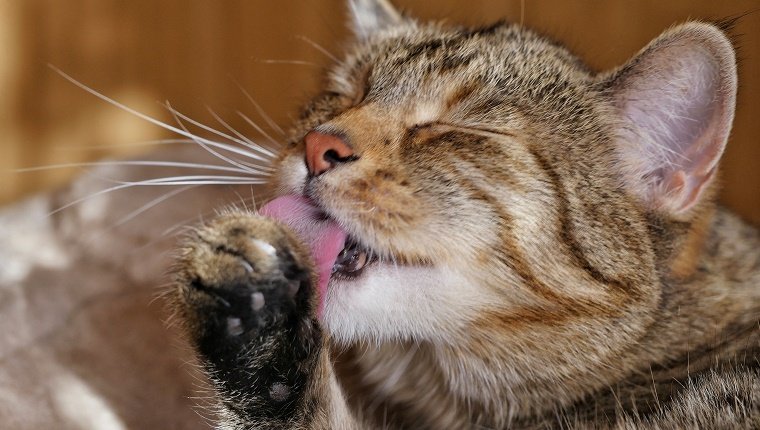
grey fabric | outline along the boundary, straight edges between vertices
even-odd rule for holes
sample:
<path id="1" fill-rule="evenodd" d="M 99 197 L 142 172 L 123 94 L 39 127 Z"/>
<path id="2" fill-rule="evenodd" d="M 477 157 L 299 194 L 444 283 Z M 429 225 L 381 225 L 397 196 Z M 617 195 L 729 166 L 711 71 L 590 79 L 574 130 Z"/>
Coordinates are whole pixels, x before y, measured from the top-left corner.
<path id="1" fill-rule="evenodd" d="M 161 198 L 176 187 L 138 187 L 97 196 L 49 216 L 50 211 L 115 184 L 110 179 L 144 179 L 165 175 L 189 174 L 178 169 L 120 168 L 107 167 L 89 172 L 65 189 L 32 198 L 0 211 L 0 409 L 0 427 L 18 429 L 184 429 L 209 428 L 204 418 L 211 411 L 192 406 L 203 402 L 190 397 L 210 395 L 178 328 L 165 323 L 170 315 L 159 293 L 166 291 L 172 250 L 182 226 L 196 222 L 202 216 L 213 216 L 215 208 L 241 201 L 240 190 L 216 186 L 188 189 L 136 215 L 134 211 Z M 150 159 L 197 161 L 197 150 L 176 150 L 150 155 Z M 243 187 L 249 197 L 252 189 Z"/>

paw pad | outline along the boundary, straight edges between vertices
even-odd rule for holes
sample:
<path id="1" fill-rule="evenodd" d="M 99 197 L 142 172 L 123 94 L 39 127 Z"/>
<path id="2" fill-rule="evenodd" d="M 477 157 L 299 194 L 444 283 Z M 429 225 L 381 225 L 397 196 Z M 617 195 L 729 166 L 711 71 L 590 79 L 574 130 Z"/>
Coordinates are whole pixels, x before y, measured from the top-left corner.
<path id="1" fill-rule="evenodd" d="M 296 280 L 294 280 L 289 282 L 288 287 L 288 296 L 291 298 L 295 298 L 295 297 L 298 292 L 300 288 L 301 283 Z"/>
<path id="2" fill-rule="evenodd" d="M 255 292 L 251 294 L 251 307 L 253 311 L 258 311 L 262 309 L 264 307 L 265 303 L 265 299 L 263 293 L 259 292 Z"/>
<path id="3" fill-rule="evenodd" d="M 241 335 L 244 331 L 241 319 L 233 317 L 229 317 L 227 320 L 227 329 L 228 333 L 232 336 L 237 336 Z"/>
<path id="4" fill-rule="evenodd" d="M 287 385 L 280 383 L 275 383 L 271 385 L 269 391 L 269 395 L 271 399 L 277 402 L 282 402 L 288 399 L 290 395 L 290 389 Z"/>

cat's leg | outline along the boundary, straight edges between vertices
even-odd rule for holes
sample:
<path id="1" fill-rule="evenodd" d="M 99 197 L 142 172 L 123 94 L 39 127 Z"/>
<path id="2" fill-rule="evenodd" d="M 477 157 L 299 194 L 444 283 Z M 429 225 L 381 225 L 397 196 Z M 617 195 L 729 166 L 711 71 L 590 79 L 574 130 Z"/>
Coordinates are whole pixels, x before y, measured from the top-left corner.
<path id="1" fill-rule="evenodd" d="M 223 407 L 222 428 L 309 429 L 351 429 L 360 427 L 349 413 L 330 362 L 327 341 L 315 317 L 314 277 L 307 249 L 285 228 L 271 220 L 245 213 L 234 213 L 223 216 L 196 230 L 181 251 L 176 272 L 178 311 L 216 389 Z"/>

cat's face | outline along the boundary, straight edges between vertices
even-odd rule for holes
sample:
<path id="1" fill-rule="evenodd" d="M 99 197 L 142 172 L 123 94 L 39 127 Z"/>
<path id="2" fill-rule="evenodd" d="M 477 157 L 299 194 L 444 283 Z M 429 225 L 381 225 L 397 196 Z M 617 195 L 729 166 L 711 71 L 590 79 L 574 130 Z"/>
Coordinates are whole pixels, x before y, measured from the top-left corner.
<path id="1" fill-rule="evenodd" d="M 559 205 L 575 190 L 559 191 L 561 178 L 547 168 L 546 151 L 567 157 L 566 163 L 578 163 L 567 148 L 572 137 L 603 140 L 606 131 L 591 88 L 592 80 L 565 51 L 513 26 L 499 25 L 479 30 L 447 29 L 406 25 L 363 43 L 349 59 L 332 72 L 328 93 L 314 104 L 325 106 L 308 113 L 294 146 L 288 150 L 279 169 L 282 192 L 308 195 L 347 230 L 356 241 L 379 256 L 353 278 L 334 276 L 326 302 L 325 323 L 337 334 L 348 339 L 369 334 L 379 338 L 414 337 L 452 339 L 452 332 L 468 330 L 468 325 L 490 311 L 517 315 L 542 306 L 556 306 L 559 297 L 603 303 L 610 292 L 575 267 L 561 238 Z M 320 176 L 309 175 L 305 161 L 303 135 L 313 128 L 339 136 L 351 146 L 357 160 L 340 164 Z M 632 255 L 645 269 L 651 270 L 651 255 Z M 564 109 L 553 107 L 551 97 L 566 96 Z M 591 165 L 578 165 L 581 176 L 588 176 Z M 533 285 L 538 277 L 546 278 L 540 291 Z M 541 120 L 554 111 L 555 120 Z"/>
<path id="2" fill-rule="evenodd" d="M 692 178 L 689 166 L 671 173 L 672 159 L 655 160 L 648 147 L 622 160 L 636 142 L 663 135 L 657 126 L 640 119 L 650 103 L 667 104 L 667 96 L 641 104 L 620 94 L 651 89 L 669 76 L 645 76 L 634 64 L 672 60 L 674 49 L 658 57 L 645 51 L 625 69 L 596 77 L 562 47 L 511 24 L 469 29 L 424 25 L 394 16 L 359 42 L 353 52 L 331 71 L 325 92 L 307 107 L 280 159 L 275 180 L 281 194 L 305 194 L 344 228 L 361 247 L 378 256 L 351 276 L 333 275 L 325 303 L 324 324 L 338 340 L 377 339 L 429 340 L 471 351 L 502 349 L 514 362 L 531 360 L 537 349 L 557 366 L 590 349 L 601 358 L 643 332 L 661 295 L 659 271 L 670 255 L 655 246 L 650 223 L 653 217 L 687 219 L 694 213 L 703 185 L 698 178 L 684 186 L 678 172 Z M 313 130 L 340 140 L 353 154 L 317 176 L 308 170 L 304 136 Z M 675 105 L 673 112 L 697 113 L 715 128 L 724 145 L 734 100 L 714 108 Z M 708 127 L 693 132 L 676 123 L 671 133 L 675 149 L 692 148 L 685 139 L 711 132 Z M 700 53 L 684 57 L 685 70 L 671 71 L 687 75 Z M 722 85 L 723 63 L 714 63 L 716 86 Z M 710 168 L 701 173 L 708 182 L 717 157 L 710 154 Z M 671 35 L 675 48 L 691 42 Z M 667 42 L 666 34 L 650 51 Z M 688 101 L 688 88 L 679 98 Z"/>

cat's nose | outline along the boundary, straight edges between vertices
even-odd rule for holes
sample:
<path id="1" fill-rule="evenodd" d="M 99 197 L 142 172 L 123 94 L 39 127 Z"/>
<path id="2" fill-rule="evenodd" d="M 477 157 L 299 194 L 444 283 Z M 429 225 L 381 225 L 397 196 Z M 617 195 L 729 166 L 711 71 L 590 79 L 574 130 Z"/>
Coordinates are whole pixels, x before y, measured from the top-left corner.
<path id="1" fill-rule="evenodd" d="M 352 149 L 344 140 L 337 136 L 316 131 L 311 131 L 305 137 L 306 164 L 311 175 L 317 176 L 333 168 L 340 163 L 346 163 L 357 159 Z"/>

